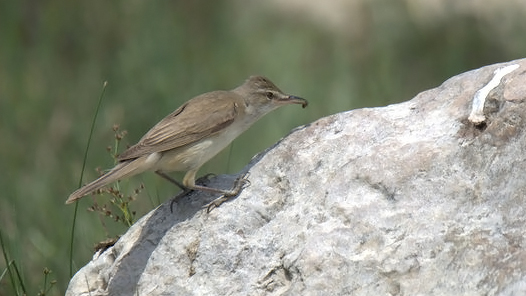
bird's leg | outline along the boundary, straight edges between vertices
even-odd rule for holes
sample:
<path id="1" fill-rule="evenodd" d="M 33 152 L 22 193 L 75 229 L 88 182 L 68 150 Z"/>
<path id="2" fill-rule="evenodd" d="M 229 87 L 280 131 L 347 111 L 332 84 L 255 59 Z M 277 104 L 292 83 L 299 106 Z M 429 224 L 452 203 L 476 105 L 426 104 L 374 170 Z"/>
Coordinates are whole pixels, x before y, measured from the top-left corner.
<path id="1" fill-rule="evenodd" d="M 228 190 L 221 189 L 209 187 L 204 186 L 195 184 L 195 175 L 198 170 L 194 170 L 188 172 L 185 176 L 182 184 L 168 175 L 161 171 L 155 171 L 158 175 L 173 183 L 182 189 L 183 191 L 172 199 L 170 206 L 171 211 L 173 214 L 173 204 L 182 197 L 193 191 L 200 191 L 223 194 L 221 196 L 203 207 L 203 208 L 207 208 L 208 213 L 213 209 L 220 206 L 224 202 L 230 198 L 238 195 L 250 182 L 247 178 L 249 174 L 248 172 L 241 175 L 234 181 L 234 185 L 232 189 Z M 209 174 L 204 177 L 207 177 L 213 174 Z"/>
<path id="2" fill-rule="evenodd" d="M 180 182 L 176 180 L 170 176 L 159 170 L 158 169 L 155 173 L 167 180 L 179 187 L 181 190 L 186 191 L 189 189 L 189 188 L 185 186 Z"/>
<path id="3" fill-rule="evenodd" d="M 219 193 L 230 197 L 238 195 L 240 192 L 244 187 L 244 186 L 249 184 L 249 181 L 245 178 L 249 175 L 246 173 L 237 178 L 234 182 L 234 185 L 232 189 L 228 190 L 216 188 L 193 184 L 188 184 L 186 187 L 189 189 L 196 190 L 213 193 Z"/>
<path id="4" fill-rule="evenodd" d="M 210 213 L 213 209 L 218 207 L 223 203 L 232 197 L 237 196 L 246 186 L 250 185 L 250 181 L 247 178 L 249 174 L 248 172 L 235 179 L 234 186 L 231 190 L 223 192 L 223 194 L 219 197 L 203 207 L 207 209 L 207 213 Z"/>
<path id="5" fill-rule="evenodd" d="M 194 190 L 185 186 L 181 183 L 170 176 L 159 170 L 158 169 L 155 173 L 179 187 L 182 191 L 182 192 L 173 198 L 172 199 L 170 205 L 170 210 L 172 214 L 173 212 L 173 206 L 175 202 L 176 202 L 182 197 L 193 191 Z"/>
<path id="6" fill-rule="evenodd" d="M 170 210 L 172 214 L 173 212 L 173 207 L 174 203 L 175 203 L 181 198 L 185 196 L 189 193 L 193 191 L 192 189 L 186 188 L 187 189 L 183 189 L 183 191 L 176 196 L 172 198 L 172 199 L 170 203 Z"/>

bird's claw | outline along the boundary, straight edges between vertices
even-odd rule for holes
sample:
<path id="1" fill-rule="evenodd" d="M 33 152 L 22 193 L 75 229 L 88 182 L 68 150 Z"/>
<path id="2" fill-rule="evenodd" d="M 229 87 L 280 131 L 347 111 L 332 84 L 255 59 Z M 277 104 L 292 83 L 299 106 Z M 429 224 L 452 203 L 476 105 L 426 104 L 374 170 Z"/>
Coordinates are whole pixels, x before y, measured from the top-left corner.
<path id="1" fill-rule="evenodd" d="M 211 212 L 213 209 L 218 207 L 223 203 L 228 200 L 231 196 L 223 195 L 209 203 L 202 208 L 207 208 L 207 214 Z"/>
<path id="2" fill-rule="evenodd" d="M 207 213 L 210 213 L 213 209 L 218 207 L 223 203 L 232 197 L 239 195 L 241 192 L 243 190 L 250 185 L 250 181 L 246 178 L 249 176 L 249 173 L 247 172 L 237 178 L 234 182 L 234 187 L 228 192 L 222 195 L 216 199 L 209 203 L 202 208 L 207 208 Z"/>
<path id="3" fill-rule="evenodd" d="M 229 196 L 235 196 L 239 194 L 242 190 L 249 186 L 250 186 L 250 181 L 247 179 L 249 175 L 249 173 L 247 172 L 237 178 L 236 179 L 234 182 L 234 188 L 231 190 L 232 194 L 226 194 Z"/>
<path id="4" fill-rule="evenodd" d="M 196 182 L 198 184 L 205 184 L 209 182 L 211 178 L 213 178 L 217 176 L 217 175 L 213 173 L 209 173 L 197 179 Z"/>

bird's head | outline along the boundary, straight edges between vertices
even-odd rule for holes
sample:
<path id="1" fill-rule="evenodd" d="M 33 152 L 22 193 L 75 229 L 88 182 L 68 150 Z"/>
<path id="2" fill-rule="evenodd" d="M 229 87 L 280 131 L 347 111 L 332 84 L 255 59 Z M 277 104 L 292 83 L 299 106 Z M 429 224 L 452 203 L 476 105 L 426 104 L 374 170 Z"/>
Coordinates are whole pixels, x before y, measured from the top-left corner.
<path id="1" fill-rule="evenodd" d="M 233 90 L 235 92 L 239 94 L 244 98 L 247 109 L 252 113 L 261 116 L 284 105 L 293 104 L 301 104 L 304 109 L 309 103 L 304 99 L 296 96 L 285 94 L 267 78 L 262 76 L 250 76 L 245 82 L 245 83 Z"/>

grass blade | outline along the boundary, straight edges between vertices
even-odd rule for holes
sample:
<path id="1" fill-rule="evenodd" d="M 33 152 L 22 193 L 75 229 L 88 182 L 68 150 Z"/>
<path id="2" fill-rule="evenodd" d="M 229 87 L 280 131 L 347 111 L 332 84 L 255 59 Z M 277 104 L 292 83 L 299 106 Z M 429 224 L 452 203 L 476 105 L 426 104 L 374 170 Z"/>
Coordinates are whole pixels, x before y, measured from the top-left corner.
<path id="1" fill-rule="evenodd" d="M 99 99 L 92 122 L 84 155 L 83 163 L 81 173 L 79 180 L 79 187 L 82 186 L 82 182 L 83 176 L 85 169 L 89 149 L 96 121 L 104 95 L 107 85 L 107 81 L 103 82 L 103 87 Z M 76 221 L 78 210 L 78 202 L 76 202 L 75 205 L 73 221 L 71 231 L 70 243 L 69 266 L 69 271 L 70 279 L 73 275 L 73 257 L 74 241 L 75 233 Z"/>

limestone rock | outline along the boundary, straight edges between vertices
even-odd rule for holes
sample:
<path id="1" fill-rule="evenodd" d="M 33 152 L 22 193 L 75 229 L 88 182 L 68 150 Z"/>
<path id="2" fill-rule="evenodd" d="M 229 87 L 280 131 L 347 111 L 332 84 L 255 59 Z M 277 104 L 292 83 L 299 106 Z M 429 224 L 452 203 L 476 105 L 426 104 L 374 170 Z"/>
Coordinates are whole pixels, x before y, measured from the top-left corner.
<path id="1" fill-rule="evenodd" d="M 199 193 L 189 195 L 176 204 L 174 214 L 170 213 L 169 201 L 142 218 L 111 248 L 93 258 L 70 282 L 67 295 L 526 295 L 526 132 L 526 59 L 507 63 L 488 66 L 453 77 L 437 88 L 424 92 L 407 102 L 380 108 L 359 109 L 330 116 L 297 129 L 246 167 L 251 184 L 240 196 L 207 213 L 201 207 L 215 197 Z M 484 103 L 485 121 L 475 124 L 469 121 L 474 94 L 492 79 L 495 70 L 515 64 L 520 66 L 505 76 L 489 93 Z M 234 176 L 221 176 L 210 181 L 227 189 Z"/>

